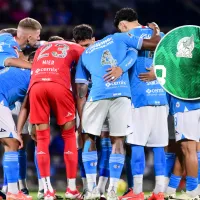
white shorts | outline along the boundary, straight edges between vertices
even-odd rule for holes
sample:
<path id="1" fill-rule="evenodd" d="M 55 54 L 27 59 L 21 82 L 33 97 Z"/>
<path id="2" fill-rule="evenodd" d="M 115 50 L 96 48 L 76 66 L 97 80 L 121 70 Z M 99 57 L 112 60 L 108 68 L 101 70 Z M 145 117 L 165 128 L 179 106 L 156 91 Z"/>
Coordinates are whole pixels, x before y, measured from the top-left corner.
<path id="1" fill-rule="evenodd" d="M 173 115 L 168 115 L 168 124 L 169 138 L 171 140 L 175 140 L 175 130 L 174 123 L 174 119 Z"/>
<path id="2" fill-rule="evenodd" d="M 101 100 L 93 102 L 86 102 L 86 103 L 83 110 L 83 117 L 82 122 L 83 128 L 85 132 L 90 134 L 100 136 L 102 130 L 103 124 L 105 121 L 108 117 L 109 131 L 110 136 L 114 136 L 117 137 L 121 136 L 125 136 L 133 132 L 132 126 L 131 121 L 132 123 L 131 106 L 131 101 L 129 98 L 125 97 L 120 97 L 118 98 L 117 98 Z"/>
<path id="3" fill-rule="evenodd" d="M 17 125 L 18 116 L 21 108 L 21 104 L 23 103 L 20 102 L 15 102 L 15 107 L 12 111 L 12 115 L 15 123 Z M 28 128 L 28 122 L 27 120 L 23 128 L 22 133 L 23 134 L 28 134 L 29 133 Z"/>
<path id="4" fill-rule="evenodd" d="M 133 121 L 132 122 L 134 131 L 134 135 L 130 134 L 127 138 L 127 143 L 143 146 L 154 147 L 163 147 L 168 145 L 168 126 L 167 122 L 168 112 L 168 106 L 147 106 L 143 107 L 137 108 L 132 108 Z"/>
<path id="5" fill-rule="evenodd" d="M 109 132 L 109 128 L 108 119 L 107 117 L 103 124 L 102 129 L 101 131 L 104 132 Z M 80 119 L 77 111 L 76 114 L 76 128 L 78 128 L 80 123 Z"/>
<path id="6" fill-rule="evenodd" d="M 192 110 L 187 112 L 181 113 L 176 113 L 174 116 L 175 123 L 176 137 L 176 141 L 179 141 L 185 139 L 193 140 L 199 142 L 200 134 L 200 109 L 196 110 Z"/>
<path id="7" fill-rule="evenodd" d="M 7 107 L 4 106 L 0 104 L 0 138 L 14 138 L 18 139 L 17 133 L 16 130 L 16 126 L 14 120 L 12 116 L 12 114 L 11 110 Z"/>

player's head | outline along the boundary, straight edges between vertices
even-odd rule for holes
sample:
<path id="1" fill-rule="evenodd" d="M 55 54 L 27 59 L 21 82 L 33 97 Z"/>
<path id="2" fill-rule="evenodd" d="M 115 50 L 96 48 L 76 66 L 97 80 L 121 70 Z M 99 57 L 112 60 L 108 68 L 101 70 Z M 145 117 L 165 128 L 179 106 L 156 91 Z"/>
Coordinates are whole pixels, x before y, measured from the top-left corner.
<path id="1" fill-rule="evenodd" d="M 17 39 L 19 44 L 23 49 L 27 44 L 31 46 L 33 46 L 32 47 L 36 45 L 37 41 L 41 40 L 40 39 L 40 34 L 42 27 L 40 23 L 36 20 L 31 18 L 23 18 L 19 23 L 17 29 Z"/>
<path id="2" fill-rule="evenodd" d="M 93 36 L 93 31 L 92 27 L 86 24 L 80 24 L 82 25 L 75 26 L 73 30 L 73 38 L 75 42 L 85 48 L 94 43 L 95 42 L 95 38 Z"/>
<path id="3" fill-rule="evenodd" d="M 14 38 L 17 34 L 17 29 L 15 28 L 8 28 L 0 30 L 0 34 L 3 33 L 8 33 L 12 34 L 12 35 Z"/>
<path id="4" fill-rule="evenodd" d="M 135 27 L 133 26 L 138 26 L 138 16 L 136 12 L 137 11 L 135 11 L 131 8 L 123 8 L 117 12 L 114 19 L 114 23 L 115 27 L 121 31 L 122 32 L 126 32 L 132 29 L 133 28 Z"/>
<path id="5" fill-rule="evenodd" d="M 33 61 L 36 51 L 34 51 L 30 53 L 28 57 L 28 61 L 31 63 L 33 63 Z"/>
<path id="6" fill-rule="evenodd" d="M 63 38 L 59 36 L 51 36 L 48 40 L 48 42 L 56 41 L 63 40 L 64 42 L 64 38 Z"/>

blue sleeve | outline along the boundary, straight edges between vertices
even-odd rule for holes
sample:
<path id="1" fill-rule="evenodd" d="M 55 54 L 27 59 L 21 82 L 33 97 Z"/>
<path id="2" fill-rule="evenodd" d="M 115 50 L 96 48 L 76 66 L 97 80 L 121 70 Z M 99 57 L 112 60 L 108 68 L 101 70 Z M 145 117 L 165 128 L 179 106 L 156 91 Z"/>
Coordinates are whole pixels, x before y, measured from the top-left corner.
<path id="1" fill-rule="evenodd" d="M 4 64 L 6 59 L 11 58 L 17 58 L 19 57 L 17 51 L 14 49 L 15 48 L 9 45 L 0 45 L 0 67 L 5 67 L 5 66 Z"/>
<path id="2" fill-rule="evenodd" d="M 137 49 L 137 50 L 141 50 L 142 45 L 143 41 L 143 38 L 141 37 L 137 37 L 132 34 L 128 32 L 129 33 L 118 33 L 114 34 L 114 38 L 115 38 L 125 43 L 127 47 L 131 47 Z"/>
<path id="3" fill-rule="evenodd" d="M 133 65 L 135 62 L 137 58 L 138 53 L 137 50 L 136 50 L 133 48 L 129 48 L 126 55 L 125 59 L 119 64 L 119 67 L 121 67 L 124 73 L 125 72 L 129 70 L 127 69 L 130 69 Z"/>
<path id="4" fill-rule="evenodd" d="M 82 83 L 87 84 L 89 83 L 88 79 L 89 81 L 89 73 L 87 69 L 85 67 L 83 63 L 82 57 L 82 55 L 79 59 L 76 69 L 75 82 L 76 83 Z"/>

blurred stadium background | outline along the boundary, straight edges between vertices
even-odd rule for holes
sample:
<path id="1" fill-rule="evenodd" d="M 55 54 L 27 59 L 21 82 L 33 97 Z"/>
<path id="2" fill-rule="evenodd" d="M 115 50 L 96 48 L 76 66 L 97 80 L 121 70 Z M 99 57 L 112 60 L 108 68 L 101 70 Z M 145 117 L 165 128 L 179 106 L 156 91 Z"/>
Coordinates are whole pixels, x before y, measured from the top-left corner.
<path id="1" fill-rule="evenodd" d="M 0 28 L 16 27 L 21 18 L 30 17 L 37 19 L 43 26 L 41 37 L 41 40 L 47 40 L 49 36 L 56 35 L 62 36 L 66 39 L 72 39 L 72 30 L 74 26 L 83 23 L 90 24 L 94 29 L 96 39 L 100 39 L 106 35 L 116 31 L 113 25 L 114 16 L 116 11 L 123 7 L 133 7 L 138 13 L 140 23 L 144 25 L 148 22 L 155 21 L 165 33 L 178 26 L 190 24 L 191 25 L 200 25 L 200 0 L 0 0 Z M 64 164 L 62 156 L 63 148 L 63 143 L 60 137 L 59 129 L 56 125 L 54 117 L 50 118 L 52 123 L 51 130 L 52 135 L 50 148 L 52 169 L 51 167 L 52 182 L 56 189 L 64 191 L 66 185 Z M 28 185 L 31 190 L 37 190 L 37 179 L 34 161 L 34 142 L 30 140 L 28 146 L 28 168 L 27 173 Z M 150 149 L 146 149 L 147 157 L 144 190 L 147 191 L 151 191 L 154 185 L 153 156 Z M 0 188 L 3 181 L 3 173 L 1 165 L 0 168 Z M 125 190 L 126 183 L 120 181 L 120 190 Z M 126 180 L 125 173 L 126 169 L 125 167 L 122 179 Z M 3 150 L 0 148 L 0 162 L 2 156 Z M 78 184 L 81 188 L 81 181 L 79 175 Z"/>

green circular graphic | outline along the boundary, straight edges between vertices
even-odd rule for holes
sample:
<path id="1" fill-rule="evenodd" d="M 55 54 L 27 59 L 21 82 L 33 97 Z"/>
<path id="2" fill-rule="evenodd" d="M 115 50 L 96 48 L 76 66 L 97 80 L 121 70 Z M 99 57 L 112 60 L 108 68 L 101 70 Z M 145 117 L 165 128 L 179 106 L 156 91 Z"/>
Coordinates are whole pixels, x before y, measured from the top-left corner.
<path id="1" fill-rule="evenodd" d="M 182 26 L 174 29 L 165 35 L 158 45 L 155 51 L 154 62 L 153 60 L 155 73 L 158 81 L 165 90 L 172 95 L 178 98 L 186 100 L 193 100 L 200 99 L 200 26 L 186 25 L 188 26 Z"/>

